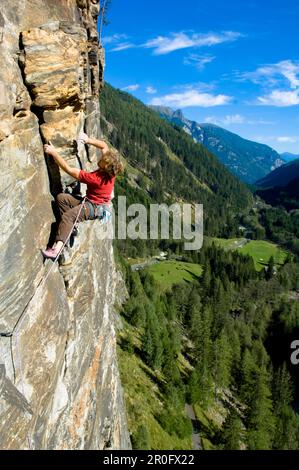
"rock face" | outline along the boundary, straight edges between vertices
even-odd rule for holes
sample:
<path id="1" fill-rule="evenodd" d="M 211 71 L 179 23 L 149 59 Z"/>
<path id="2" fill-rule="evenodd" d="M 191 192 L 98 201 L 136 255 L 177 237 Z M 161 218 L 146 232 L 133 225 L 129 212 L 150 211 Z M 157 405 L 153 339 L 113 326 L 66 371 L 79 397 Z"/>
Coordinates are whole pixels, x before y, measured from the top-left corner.
<path id="1" fill-rule="evenodd" d="M 0 177 L 1 199 L 0 212 L 1 222 L 0 247 L 0 449 L 130 449 L 123 396 L 117 365 L 114 323 L 114 305 L 120 282 L 114 263 L 110 225 L 102 226 L 98 221 L 81 223 L 74 245 L 68 249 L 59 266 L 48 261 L 44 264 L 39 248 L 46 246 L 56 222 L 53 207 L 53 197 L 73 183 L 70 177 L 61 173 L 50 157 L 44 158 L 43 143 L 50 140 L 71 164 L 88 170 L 96 167 L 98 156 L 97 151 L 77 147 L 76 139 L 79 132 L 84 130 L 94 136 L 100 135 L 98 97 L 102 82 L 104 63 L 103 50 L 98 46 L 97 25 L 99 7 L 98 0 L 0 0 Z"/>

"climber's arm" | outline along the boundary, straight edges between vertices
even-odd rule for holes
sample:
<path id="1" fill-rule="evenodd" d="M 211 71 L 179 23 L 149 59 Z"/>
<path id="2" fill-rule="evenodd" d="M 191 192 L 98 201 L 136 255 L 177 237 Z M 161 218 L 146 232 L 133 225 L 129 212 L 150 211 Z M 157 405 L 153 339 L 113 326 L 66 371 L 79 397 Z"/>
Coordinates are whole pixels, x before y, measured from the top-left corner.
<path id="1" fill-rule="evenodd" d="M 95 139 L 88 137 L 88 135 L 82 132 L 82 133 L 79 134 L 79 141 L 83 142 L 85 144 L 92 145 L 98 148 L 104 153 L 109 150 L 107 143 L 102 140 Z"/>
<path id="2" fill-rule="evenodd" d="M 44 149 L 45 153 L 52 156 L 60 168 L 75 179 L 79 180 L 79 178 L 80 170 L 76 168 L 70 167 L 66 161 L 59 155 L 55 148 L 52 144 L 48 144 L 50 145 L 44 145 Z"/>
<path id="3" fill-rule="evenodd" d="M 101 151 L 105 153 L 109 148 L 107 144 L 104 141 L 90 138 L 88 138 L 87 144 L 93 145 L 94 146 L 100 149 L 101 149 Z"/>

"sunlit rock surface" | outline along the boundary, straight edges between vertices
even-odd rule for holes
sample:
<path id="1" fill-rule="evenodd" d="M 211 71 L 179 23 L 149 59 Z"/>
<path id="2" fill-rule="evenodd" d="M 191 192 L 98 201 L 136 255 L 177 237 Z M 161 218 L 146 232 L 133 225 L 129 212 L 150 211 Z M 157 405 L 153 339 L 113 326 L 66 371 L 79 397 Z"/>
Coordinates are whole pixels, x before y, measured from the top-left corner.
<path id="1" fill-rule="evenodd" d="M 71 165 L 88 169 L 95 168 L 98 156 L 97 151 L 77 147 L 76 140 L 79 132 L 84 130 L 93 135 L 100 135 L 98 98 L 103 76 L 104 60 L 103 50 L 99 48 L 96 28 L 99 5 L 97 0 L 12 0 L 8 2 L 0 0 L 0 186 L 1 190 L 0 211 L 1 224 L 0 245 L 0 449 L 130 449 L 122 390 L 117 365 L 114 323 L 114 302 L 120 291 L 120 279 L 115 267 L 110 233 L 112 229 L 111 225 L 102 226 L 98 221 L 81 223 L 75 242 L 62 258 L 60 266 L 49 261 L 44 263 L 39 249 L 47 245 L 55 218 L 52 207 L 53 197 L 72 182 L 68 176 L 61 173 L 51 159 L 43 154 L 43 143 L 50 140 Z"/>

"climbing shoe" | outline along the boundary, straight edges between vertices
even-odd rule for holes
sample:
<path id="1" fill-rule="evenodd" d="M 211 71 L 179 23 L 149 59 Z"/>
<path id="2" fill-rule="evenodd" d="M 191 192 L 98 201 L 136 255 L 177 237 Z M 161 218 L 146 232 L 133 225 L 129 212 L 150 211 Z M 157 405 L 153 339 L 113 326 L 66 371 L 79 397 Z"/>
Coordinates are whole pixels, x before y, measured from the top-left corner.
<path id="1" fill-rule="evenodd" d="M 49 248 L 45 250 L 41 250 L 44 257 L 47 258 L 55 260 L 57 258 L 58 254 L 59 253 L 52 248 Z"/>

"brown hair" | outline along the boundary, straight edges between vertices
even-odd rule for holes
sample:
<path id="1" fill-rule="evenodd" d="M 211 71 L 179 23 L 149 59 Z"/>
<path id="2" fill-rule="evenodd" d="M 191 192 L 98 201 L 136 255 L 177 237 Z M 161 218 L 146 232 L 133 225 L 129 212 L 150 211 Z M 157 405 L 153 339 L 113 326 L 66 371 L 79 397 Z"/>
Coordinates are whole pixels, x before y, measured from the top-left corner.
<path id="1" fill-rule="evenodd" d="M 108 174 L 110 176 L 116 176 L 122 173 L 124 169 L 124 166 L 117 151 L 110 149 L 103 154 L 103 155 L 99 163 L 101 170 Z"/>

